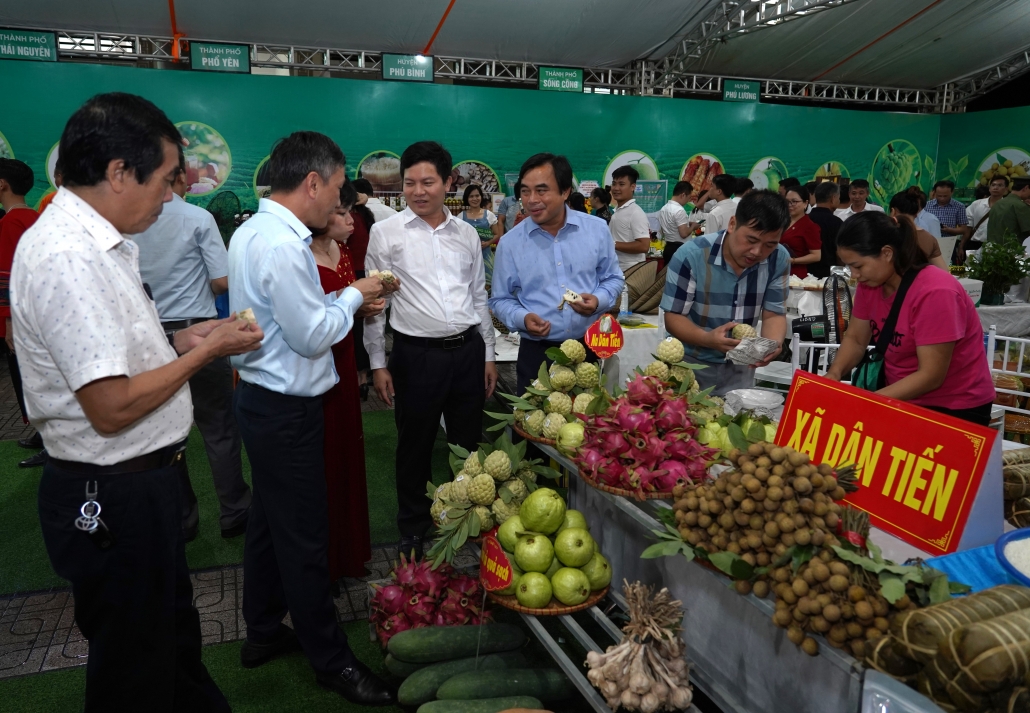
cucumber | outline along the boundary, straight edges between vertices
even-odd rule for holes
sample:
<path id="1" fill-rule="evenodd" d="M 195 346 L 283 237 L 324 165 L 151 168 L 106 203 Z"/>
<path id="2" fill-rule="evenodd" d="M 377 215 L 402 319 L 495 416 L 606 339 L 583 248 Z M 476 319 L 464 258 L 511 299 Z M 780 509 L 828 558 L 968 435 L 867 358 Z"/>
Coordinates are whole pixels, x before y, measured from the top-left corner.
<path id="1" fill-rule="evenodd" d="M 397 659 L 390 654 L 387 654 L 384 662 L 386 668 L 390 674 L 398 678 L 405 679 L 421 669 L 426 667 L 427 664 L 414 664 L 401 661 Z"/>
<path id="2" fill-rule="evenodd" d="M 481 699 L 490 696 L 516 696 L 523 695 L 536 697 L 545 702 L 567 698 L 574 695 L 574 688 L 562 672 L 551 669 L 508 669 L 504 670 L 476 671 L 457 674 L 440 686 L 437 692 L 437 698 L 443 700 L 466 700 Z"/>
<path id="3" fill-rule="evenodd" d="M 392 637 L 388 644 L 388 652 L 401 661 L 412 663 L 431 663 L 475 656 L 477 652 L 481 655 L 518 649 L 525 643 L 526 637 L 522 630 L 512 625 L 492 623 L 480 626 L 469 625 L 444 627 L 429 627 L 404 631 Z"/>
<path id="4" fill-rule="evenodd" d="M 475 700 L 440 700 L 428 702 L 420 706 L 415 713 L 497 713 L 511 709 L 543 710 L 543 705 L 541 701 L 529 696 L 515 696 L 509 697 Z"/>
<path id="5" fill-rule="evenodd" d="M 443 683 L 459 673 L 523 667 L 528 663 L 521 653 L 516 651 L 479 657 L 478 667 L 476 657 L 471 657 L 428 665 L 408 677 L 400 687 L 397 695 L 399 704 L 409 706 L 417 706 L 435 699 L 437 690 Z"/>

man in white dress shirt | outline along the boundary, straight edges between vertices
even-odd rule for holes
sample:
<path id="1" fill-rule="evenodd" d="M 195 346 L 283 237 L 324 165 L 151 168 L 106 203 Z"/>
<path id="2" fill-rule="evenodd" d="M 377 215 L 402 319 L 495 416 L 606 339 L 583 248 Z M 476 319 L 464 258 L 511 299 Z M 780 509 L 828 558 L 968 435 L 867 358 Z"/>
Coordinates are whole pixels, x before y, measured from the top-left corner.
<path id="1" fill-rule="evenodd" d="M 155 222 L 172 195 L 171 184 L 178 172 L 179 132 L 159 108 L 137 96 L 115 93 L 95 96 L 71 116 L 60 139 L 64 184 L 42 217 L 22 237 L 14 260 L 10 292 L 14 330 L 29 418 L 42 434 L 49 452 L 39 489 L 39 517 L 44 540 L 55 572 L 72 582 L 76 623 L 89 642 L 85 698 L 86 713 L 114 711 L 230 711 L 228 704 L 202 663 L 199 616 L 193 602 L 181 523 L 180 472 L 193 415 L 187 380 L 212 360 L 259 348 L 262 331 L 235 318 L 207 321 L 177 332 L 171 345 L 139 275 L 137 247 L 122 235 L 142 232 Z"/>
<path id="2" fill-rule="evenodd" d="M 612 176 L 611 194 L 617 205 L 608 226 L 614 241 L 620 268 L 624 273 L 635 265 L 645 261 L 650 245 L 650 232 L 648 219 L 642 208 L 636 202 L 634 196 L 639 173 L 630 166 L 622 166 L 614 170 Z"/>
<path id="3" fill-rule="evenodd" d="M 1005 176 L 994 176 L 989 183 L 989 193 L 988 197 L 976 200 L 970 203 L 966 210 L 968 223 L 972 232 L 972 236 L 966 248 L 974 250 L 979 249 L 987 240 L 987 234 L 989 222 L 989 214 L 992 207 L 1007 195 L 1009 186 L 1009 179 Z"/>
<path id="4" fill-rule="evenodd" d="M 737 187 L 737 179 L 729 174 L 720 174 L 713 179 L 713 187 L 708 193 L 708 197 L 717 201 L 715 206 L 709 211 L 704 228 L 705 234 L 713 234 L 728 229 L 730 219 L 734 217 L 738 205 L 731 199 Z"/>
<path id="5" fill-rule="evenodd" d="M 844 221 L 856 214 L 865 211 L 884 212 L 884 208 L 875 204 L 868 202 L 869 192 L 869 184 L 867 180 L 863 179 L 857 179 L 850 182 L 849 187 L 849 193 L 850 203 L 847 207 L 841 208 L 835 211 L 834 215 Z"/>
<path id="6" fill-rule="evenodd" d="M 400 157 L 406 209 L 391 219 L 373 224 L 366 260 L 367 269 L 390 270 L 404 286 L 391 297 L 392 352 L 387 363 L 385 344 L 386 315 L 367 320 L 363 341 L 369 354 L 375 390 L 382 401 L 394 405 L 397 428 L 396 473 L 400 551 L 422 555 L 423 539 L 432 525 L 429 500 L 425 496 L 426 483 L 432 479 L 431 458 L 442 414 L 449 442 L 474 451 L 482 437 L 482 415 L 485 399 L 492 395 L 496 382 L 494 330 L 487 304 L 484 266 L 480 238 L 473 227 L 453 216 L 443 204 L 451 185 L 451 156 L 439 143 L 424 141 L 409 146 Z"/>

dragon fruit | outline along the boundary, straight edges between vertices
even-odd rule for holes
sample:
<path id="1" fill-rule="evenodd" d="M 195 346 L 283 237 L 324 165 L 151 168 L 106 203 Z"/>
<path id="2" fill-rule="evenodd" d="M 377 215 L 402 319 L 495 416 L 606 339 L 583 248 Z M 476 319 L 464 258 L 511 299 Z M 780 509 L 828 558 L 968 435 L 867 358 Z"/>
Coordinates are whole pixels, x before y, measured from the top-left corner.
<path id="1" fill-rule="evenodd" d="M 637 374 L 635 378 L 627 384 L 627 395 L 629 402 L 635 405 L 642 405 L 655 406 L 661 399 L 661 395 L 664 388 L 661 381 L 655 377 Z"/>
<path id="2" fill-rule="evenodd" d="M 432 621 L 435 614 L 436 598 L 415 593 L 404 605 L 404 614 L 408 620 L 414 625 L 421 623 L 428 626 Z"/>
<path id="3" fill-rule="evenodd" d="M 443 618 L 447 625 L 462 625 L 467 623 L 471 616 L 469 609 L 469 601 L 467 597 L 452 589 L 448 589 L 447 594 L 441 602 L 439 606 L 438 615 Z"/>
<path id="4" fill-rule="evenodd" d="M 664 432 L 685 428 L 689 422 L 688 409 L 688 405 L 685 399 L 679 398 L 671 400 L 666 400 L 659 403 L 655 410 L 654 424 L 657 429 Z"/>
<path id="5" fill-rule="evenodd" d="M 404 552 L 399 552 L 400 564 L 396 566 L 393 573 L 393 577 L 397 584 L 403 587 L 410 588 L 414 580 L 417 564 L 414 558 L 407 560 Z"/>
<path id="6" fill-rule="evenodd" d="M 411 585 L 411 589 L 418 594 L 427 595 L 431 597 L 435 597 L 442 592 L 447 586 L 450 579 L 446 573 L 442 569 L 438 570 L 432 570 L 431 564 L 427 559 L 415 566 L 415 571 Z"/>
<path id="7" fill-rule="evenodd" d="M 604 433 L 600 440 L 599 444 L 604 453 L 616 457 L 621 456 L 627 452 L 630 448 L 630 444 L 622 433 L 613 429 Z"/>
<path id="8" fill-rule="evenodd" d="M 380 587 L 376 586 L 371 608 L 373 611 L 380 612 L 386 616 L 390 616 L 402 612 L 405 599 L 404 589 L 396 584 L 391 584 Z"/>
<path id="9" fill-rule="evenodd" d="M 378 636 L 383 647 L 386 647 L 390 638 L 398 633 L 409 630 L 412 626 L 403 613 L 399 613 L 386 618 L 378 628 Z"/>
<path id="10" fill-rule="evenodd" d="M 658 464 L 659 471 L 665 471 L 665 475 L 659 476 L 659 490 L 671 490 L 677 483 L 684 483 L 690 479 L 687 467 L 683 462 L 675 460 L 665 460 Z"/>
<path id="11" fill-rule="evenodd" d="M 622 402 L 617 407 L 614 415 L 617 426 L 623 431 L 629 433 L 647 433 L 651 431 L 653 427 L 653 418 L 649 412 L 641 408 L 637 408 L 626 402 Z"/>
<path id="12" fill-rule="evenodd" d="M 479 581 L 471 577 L 465 576 L 460 576 L 451 580 L 449 589 L 471 599 L 476 600 L 481 597 L 482 591 Z"/>

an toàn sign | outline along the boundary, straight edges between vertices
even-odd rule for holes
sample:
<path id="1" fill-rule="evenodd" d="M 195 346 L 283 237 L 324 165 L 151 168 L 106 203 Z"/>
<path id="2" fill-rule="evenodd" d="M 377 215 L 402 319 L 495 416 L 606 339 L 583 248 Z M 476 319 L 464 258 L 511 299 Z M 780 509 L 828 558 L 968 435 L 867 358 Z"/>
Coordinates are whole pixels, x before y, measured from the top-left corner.
<path id="1" fill-rule="evenodd" d="M 483 539 L 481 553 L 480 579 L 486 591 L 495 591 L 502 590 L 511 585 L 513 578 L 513 571 L 509 560 L 503 549 L 495 537 L 487 534 Z"/>
<path id="2" fill-rule="evenodd" d="M 624 342 L 624 336 L 622 328 L 615 317 L 609 314 L 605 314 L 587 329 L 584 339 L 585 345 L 601 359 L 608 359 L 622 349 Z"/>
<path id="3" fill-rule="evenodd" d="M 797 371 L 776 434 L 776 443 L 807 454 L 813 462 L 835 466 L 857 464 L 859 489 L 845 498 L 845 503 L 869 513 L 873 525 L 926 552 L 939 555 L 957 551 L 993 447 L 997 432 L 971 423 L 820 377 L 803 371 Z"/>

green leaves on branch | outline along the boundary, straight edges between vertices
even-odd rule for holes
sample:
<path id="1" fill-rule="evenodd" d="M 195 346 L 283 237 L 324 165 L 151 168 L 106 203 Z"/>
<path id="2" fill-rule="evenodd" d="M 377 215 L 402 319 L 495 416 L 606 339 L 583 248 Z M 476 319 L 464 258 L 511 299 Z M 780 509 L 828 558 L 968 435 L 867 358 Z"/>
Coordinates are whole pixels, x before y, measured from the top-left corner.
<path id="1" fill-rule="evenodd" d="M 912 584 L 920 604 L 924 606 L 948 601 L 953 594 L 967 593 L 971 588 L 967 585 L 956 582 L 950 582 L 946 574 L 926 565 L 919 559 L 912 565 L 898 565 L 884 559 L 878 547 L 869 542 L 870 557 L 863 556 L 852 550 L 836 546 L 832 548 L 839 558 L 877 576 L 880 586 L 880 594 L 889 602 L 893 604 L 906 594 L 907 585 Z"/>

